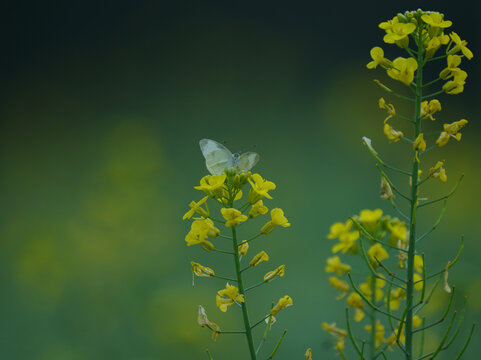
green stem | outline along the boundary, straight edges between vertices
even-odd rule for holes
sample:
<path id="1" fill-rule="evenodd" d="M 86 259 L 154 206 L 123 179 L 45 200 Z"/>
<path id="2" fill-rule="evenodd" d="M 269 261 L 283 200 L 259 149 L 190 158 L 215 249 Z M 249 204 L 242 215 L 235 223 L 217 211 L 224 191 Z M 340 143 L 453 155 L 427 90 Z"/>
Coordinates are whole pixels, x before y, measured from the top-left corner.
<path id="1" fill-rule="evenodd" d="M 413 280 L 414 272 L 414 265 L 416 230 L 416 218 L 418 199 L 418 173 L 419 165 L 414 155 L 412 167 L 411 178 L 411 195 L 410 218 L 409 243 L 407 263 L 407 284 L 406 303 L 407 309 L 405 321 L 405 350 L 406 360 L 413 360 L 413 310 L 414 286 Z M 423 86 L 422 79 L 424 48 L 418 36 L 418 52 L 417 61 L 419 65 L 416 75 L 416 89 L 414 115 L 415 122 L 414 131 L 415 140 L 421 132 L 421 102 L 423 98 L 422 93 Z"/>
<path id="2" fill-rule="evenodd" d="M 376 311 L 372 309 L 371 322 L 370 347 L 370 358 L 374 360 L 376 355 Z M 376 278 L 373 277 L 375 276 L 371 276 L 371 295 L 373 304 L 376 306 Z"/>
<path id="3" fill-rule="evenodd" d="M 244 295 L 244 302 L 241 303 L 242 312 L 244 323 L 245 328 L 245 332 L 248 344 L 251 360 L 255 360 L 257 359 L 253 340 L 251 327 L 249 319 L 247 307 L 246 302 L 246 297 L 243 282 L 238 251 L 238 245 L 237 241 L 236 226 L 232 227 L 233 254 L 235 263 L 235 267 L 239 292 L 240 294 Z"/>
<path id="4" fill-rule="evenodd" d="M 273 359 L 285 336 L 287 332 L 287 329 L 285 329 L 279 340 L 276 345 L 273 351 L 268 358 L 268 360 L 269 360 Z"/>

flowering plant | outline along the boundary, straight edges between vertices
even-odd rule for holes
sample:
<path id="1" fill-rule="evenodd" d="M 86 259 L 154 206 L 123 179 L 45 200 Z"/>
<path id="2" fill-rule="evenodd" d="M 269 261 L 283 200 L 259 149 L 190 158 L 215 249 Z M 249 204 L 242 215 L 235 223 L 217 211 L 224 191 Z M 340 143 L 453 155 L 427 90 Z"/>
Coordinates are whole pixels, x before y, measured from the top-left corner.
<path id="1" fill-rule="evenodd" d="M 449 313 L 453 304 L 454 290 L 448 283 L 448 270 L 459 260 L 463 247 L 463 238 L 458 254 L 441 269 L 431 273 L 426 269 L 425 258 L 429 253 L 420 251 L 421 244 L 439 225 L 444 215 L 448 198 L 454 194 L 462 180 L 463 174 L 448 194 L 430 200 L 422 195 L 423 186 L 434 179 L 447 182 L 446 161 L 440 160 L 422 170 L 423 158 L 426 153 L 448 144 L 451 139 L 461 140 L 461 129 L 469 122 L 464 119 L 444 124 L 440 130 L 425 132 L 426 120 L 435 121 L 442 107 L 440 101 L 433 97 L 443 94 L 455 95 L 463 92 L 467 73 L 459 67 L 463 59 L 472 60 L 473 54 L 467 47 L 467 42 L 454 32 L 447 33 L 453 22 L 444 19 L 443 14 L 418 10 L 398 15 L 378 25 L 385 33 L 383 40 L 388 44 L 393 44 L 407 53 L 408 57 L 398 57 L 393 60 L 386 58 L 382 47 L 374 47 L 371 51 L 372 61 L 367 64 L 368 69 L 383 68 L 389 77 L 403 84 L 410 91 L 407 95 L 393 91 L 379 81 L 375 80 L 389 95 L 409 102 L 415 107 L 412 117 L 397 113 L 394 105 L 382 98 L 378 101 L 379 108 L 387 112 L 387 116 L 384 120 L 384 132 L 390 143 L 406 142 L 410 148 L 408 155 L 412 165 L 410 170 L 399 169 L 385 162 L 374 148 L 369 138 L 363 137 L 363 143 L 374 158 L 381 177 L 381 198 L 387 200 L 400 218 L 385 215 L 381 209 L 363 210 L 359 214 L 332 225 L 327 238 L 339 241 L 332 247 L 333 256 L 328 258 L 325 270 L 333 275 L 329 277 L 329 283 L 340 292 L 338 299 L 346 298 L 347 305 L 346 312 L 347 329 L 338 328 L 335 323 L 322 323 L 323 328 L 335 338 L 335 348 L 341 357 L 345 358 L 345 341 L 348 337 L 360 359 L 387 359 L 386 351 L 399 351 L 406 360 L 435 358 L 452 344 L 458 335 L 464 315 L 463 309 L 456 325 L 457 312 Z M 442 281 L 444 281 L 444 291 L 450 294 L 445 310 L 439 320 L 429 321 L 423 311 Z M 439 216 L 423 234 L 417 235 L 418 210 L 440 202 L 444 203 Z M 449 316 L 449 322 L 439 343 L 430 351 L 426 352 L 424 342 L 426 331 L 444 322 Z M 356 271 L 347 261 L 348 256 L 359 256 L 367 267 L 369 275 L 360 284 L 356 278 Z M 445 67 L 433 81 L 424 82 L 423 70 L 434 61 L 445 61 Z M 353 330 L 349 308 L 354 309 L 354 322 L 368 321 L 364 328 L 369 333 L 369 339 L 360 343 Z M 409 186 L 409 193 L 405 193 L 393 182 L 391 173 L 402 177 L 405 184 Z M 408 136 L 393 123 L 398 120 L 410 125 L 412 135 Z M 474 323 L 470 332 L 456 359 L 461 357 L 470 341 L 474 330 Z M 437 86 L 440 82 L 444 82 L 439 90 L 426 94 L 426 89 Z M 406 202 L 406 206 L 398 205 L 394 199 L 398 196 Z M 430 279 L 437 279 L 433 285 L 428 284 Z M 435 55 L 444 46 L 442 55 Z M 402 275 L 398 274 L 394 268 L 398 268 Z M 415 339 L 420 347 L 415 348 Z"/>
<path id="2" fill-rule="evenodd" d="M 248 311 L 248 298 L 254 289 L 270 282 L 285 275 L 285 265 L 278 266 L 265 274 L 258 283 L 247 286 L 242 275 L 253 268 L 260 267 L 270 260 L 269 255 L 263 250 L 254 255 L 247 264 L 243 264 L 243 260 L 247 257 L 248 251 L 254 240 L 272 233 L 277 227 L 286 228 L 290 225 L 281 208 L 275 208 L 270 211 L 270 219 L 259 227 L 258 233 L 248 239 L 242 240 L 240 228 L 247 221 L 253 221 L 257 218 L 267 214 L 269 210 L 263 202 L 266 199 L 272 199 L 270 192 L 277 188 L 274 183 L 265 179 L 261 175 L 229 168 L 219 174 L 207 175 L 202 178 L 199 185 L 194 188 L 201 191 L 206 195 L 199 201 L 190 203 L 190 210 L 184 215 L 183 219 L 194 219 L 185 240 L 188 246 L 199 245 L 202 249 L 211 253 L 230 256 L 234 270 L 234 276 L 226 276 L 217 274 L 213 269 L 195 262 L 191 262 L 193 276 L 215 278 L 227 281 L 225 288 L 217 291 L 216 304 L 220 311 L 225 313 L 234 304 L 238 305 L 242 313 L 244 330 L 222 330 L 220 326 L 208 319 L 205 309 L 199 304 L 198 324 L 211 331 L 214 340 L 221 334 L 242 334 L 246 336 L 250 359 L 256 360 L 277 315 L 283 309 L 294 304 L 289 295 L 282 296 L 257 322 L 251 323 Z M 253 329 L 264 322 L 266 323 L 264 334 L 256 347 L 254 342 Z M 220 217 L 215 216 L 208 206 L 208 202 L 220 205 Z M 274 357 L 287 331 L 285 329 L 277 344 L 270 354 L 269 359 Z M 249 186 L 247 197 L 243 195 L 244 186 Z M 219 239 L 215 246 L 212 239 Z M 212 358 L 207 349 L 208 357 Z"/>

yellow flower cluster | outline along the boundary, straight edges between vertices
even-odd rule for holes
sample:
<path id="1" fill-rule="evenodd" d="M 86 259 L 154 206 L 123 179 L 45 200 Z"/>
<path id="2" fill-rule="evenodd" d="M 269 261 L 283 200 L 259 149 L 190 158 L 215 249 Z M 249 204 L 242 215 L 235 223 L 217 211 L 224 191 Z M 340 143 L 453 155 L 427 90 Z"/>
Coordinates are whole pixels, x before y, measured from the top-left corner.
<path id="1" fill-rule="evenodd" d="M 444 15 L 436 12 L 425 12 L 419 11 L 399 14 L 390 20 L 380 23 L 379 27 L 385 31 L 384 42 L 388 44 L 395 44 L 401 48 L 406 49 L 409 54 L 414 54 L 409 48 L 410 38 L 417 43 L 419 38 L 422 40 L 425 51 L 426 59 L 431 59 L 443 44 L 447 47 L 445 53 L 447 57 L 447 67 L 439 73 L 442 80 L 450 80 L 442 87 L 447 94 L 458 94 L 463 91 L 467 73 L 457 67 L 461 64 L 461 57 L 465 57 L 469 60 L 473 58 L 473 53 L 467 47 L 467 42 L 461 39 L 457 33 L 444 34 L 445 30 L 452 26 L 452 22 L 444 19 Z M 411 56 L 407 58 L 399 57 L 392 61 L 384 57 L 384 50 L 380 47 L 374 47 L 371 51 L 372 61 L 367 64 L 367 69 L 375 69 L 378 65 L 386 69 L 388 76 L 408 86 L 412 84 L 415 72 L 419 65 L 416 59 Z M 463 55 L 455 55 L 459 53 Z"/>
<path id="2" fill-rule="evenodd" d="M 385 31 L 383 41 L 388 44 L 395 44 L 406 51 L 410 57 L 399 57 L 393 60 L 385 58 L 383 48 L 376 46 L 370 50 L 372 61 L 367 64 L 367 69 L 374 69 L 379 66 L 386 70 L 387 75 L 411 88 L 416 93 L 417 85 L 414 81 L 416 75 L 428 62 L 436 60 L 446 61 L 446 65 L 440 72 L 438 78 L 423 86 L 430 86 L 439 81 L 445 81 L 440 90 L 432 95 L 436 95 L 442 92 L 453 95 L 463 92 L 468 73 L 460 68 L 462 58 L 473 59 L 473 53 L 467 46 L 467 41 L 461 39 L 459 35 L 453 31 L 445 33 L 453 25 L 452 21 L 444 19 L 444 15 L 437 12 L 418 11 L 395 15 L 391 20 L 380 23 L 378 27 Z M 415 123 L 417 119 L 411 119 L 400 114 L 396 111 L 395 106 L 381 97 L 378 102 L 379 108 L 386 111 L 387 115 L 384 120 L 383 131 L 390 143 L 396 143 L 402 139 L 410 142 L 415 153 L 414 160 L 420 162 L 421 155 L 436 146 L 441 147 L 446 145 L 452 137 L 460 142 L 462 135 L 460 130 L 469 122 L 465 119 L 443 124 L 443 129 L 435 141 L 428 138 L 429 134 L 436 134 L 435 131 L 425 134 L 419 129 L 414 139 L 405 138 L 404 132 L 394 127 L 391 123 L 398 118 Z M 434 121 L 442 109 L 441 102 L 437 99 L 424 100 L 429 96 L 420 97 L 421 101 L 417 105 L 420 110 L 416 114 L 416 118 Z M 443 182 L 447 181 L 446 170 L 444 166 L 444 162 L 438 161 L 435 167 L 429 170 L 429 178 L 438 178 Z M 382 192 L 382 198 L 392 201 L 394 195 L 390 186 L 383 177 Z M 345 237 L 342 241 L 345 245 L 337 245 L 339 249 L 347 249 L 354 243 Z M 407 97 L 395 93 L 386 86 L 375 80 L 386 91 L 402 98 Z M 436 56 L 436 52 L 445 46 L 445 51 L 440 55 Z M 418 49 L 409 47 L 410 41 L 416 45 Z"/>
<path id="3" fill-rule="evenodd" d="M 326 238 L 340 241 L 331 249 L 334 254 L 339 252 L 352 256 L 363 256 L 373 269 L 380 269 L 381 264 L 390 257 L 389 252 L 395 247 L 406 249 L 408 230 L 405 223 L 396 218 L 383 215 L 382 209 L 364 209 L 357 215 L 350 218 L 345 222 L 337 222 L 332 225 Z M 391 310 L 398 310 L 402 301 L 406 296 L 406 291 L 399 287 L 390 290 L 389 295 L 384 291 L 387 281 L 384 276 L 377 273 L 376 277 L 370 275 L 361 283 L 351 290 L 349 282 L 339 278 L 351 272 L 351 265 L 342 261 L 338 254 L 327 258 L 325 272 L 337 275 L 328 277 L 329 284 L 341 294 L 335 299 L 339 300 L 349 294 L 346 299 L 347 306 L 354 310 L 354 320 L 359 323 L 365 318 L 366 300 L 379 307 L 389 305 Z M 346 331 L 338 328 L 333 324 L 322 323 L 322 328 L 334 336 L 337 350 L 343 351 Z M 376 347 L 380 347 L 383 344 L 393 346 L 397 343 L 390 338 L 385 338 L 384 326 L 378 321 L 375 331 Z M 422 280 L 423 262 L 421 256 L 415 255 L 414 265 L 417 272 L 414 276 L 414 290 L 422 290 Z M 405 268 L 405 261 L 404 252 L 399 251 L 398 257 L 403 258 L 397 264 L 399 268 Z M 433 175 L 441 171 L 442 164 L 432 171 L 432 176 L 442 177 L 440 175 Z M 372 325 L 366 325 L 365 329 L 370 332 Z"/>
<path id="4" fill-rule="evenodd" d="M 237 240 L 238 228 L 249 219 L 253 220 L 268 213 L 269 209 L 264 203 L 263 199 L 272 199 L 270 192 L 277 187 L 274 183 L 265 179 L 261 175 L 242 172 L 238 174 L 235 170 L 231 169 L 221 174 L 203 176 L 199 185 L 193 188 L 206 194 L 198 201 L 192 201 L 189 205 L 189 210 L 184 214 L 183 219 L 192 219 L 191 228 L 185 238 L 187 246 L 199 245 L 205 250 L 230 254 L 234 256 L 236 273 L 235 277 L 220 276 L 211 268 L 192 261 L 191 268 L 193 276 L 224 279 L 229 281 L 224 288 L 218 291 L 216 297 L 216 306 L 223 312 L 236 303 L 242 308 L 244 319 L 248 319 L 245 294 L 246 289 L 252 289 L 262 284 L 270 282 L 285 275 L 285 265 L 281 265 L 265 274 L 261 283 L 245 288 L 242 279 L 242 272 L 250 267 L 257 267 L 262 263 L 270 260 L 268 255 L 264 250 L 260 251 L 251 259 L 247 268 L 241 269 L 241 262 L 248 252 L 252 241 L 261 236 L 270 234 L 277 227 L 287 227 L 291 225 L 285 215 L 283 210 L 279 208 L 274 208 L 270 210 L 270 219 L 260 226 L 256 235 L 247 240 Z M 204 308 L 199 306 L 198 325 L 211 329 L 214 340 L 221 333 L 219 326 L 208 319 Z M 268 316 L 274 321 L 273 317 L 281 310 L 293 304 L 292 299 L 287 295 L 278 301 L 277 305 L 272 308 Z M 217 249 L 211 240 L 220 237 L 232 240 L 234 252 L 230 252 L 226 249 Z M 213 214 L 208 205 L 208 201 L 213 201 L 220 205 L 220 217 Z M 239 206 L 244 186 L 249 186 L 248 195 L 243 205 Z M 217 226 L 224 225 L 224 231 L 228 230 L 231 236 L 223 235 Z"/>

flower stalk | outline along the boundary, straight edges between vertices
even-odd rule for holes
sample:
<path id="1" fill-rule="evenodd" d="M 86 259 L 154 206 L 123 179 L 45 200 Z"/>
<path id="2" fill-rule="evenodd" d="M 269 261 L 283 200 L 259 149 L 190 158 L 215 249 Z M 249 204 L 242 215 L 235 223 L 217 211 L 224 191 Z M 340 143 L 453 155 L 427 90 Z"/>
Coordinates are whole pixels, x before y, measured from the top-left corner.
<path id="1" fill-rule="evenodd" d="M 407 261 L 407 279 L 406 302 L 407 310 L 405 327 L 406 341 L 405 345 L 406 349 L 406 360 L 413 360 L 413 326 L 412 322 L 413 314 L 414 290 L 414 257 L 416 253 L 416 219 L 418 203 L 418 179 L 419 163 L 417 155 L 417 150 L 413 150 L 414 152 L 411 176 L 411 197 L 409 227 L 409 243 Z M 418 138 L 421 133 L 421 113 L 422 91 L 423 82 L 422 73 L 424 64 L 423 60 L 424 52 L 424 48 L 422 44 L 421 34 L 417 34 L 417 38 L 418 58 L 417 56 L 418 68 L 416 74 L 416 87 L 414 113 L 415 124 L 414 125 L 414 138 Z"/>
<path id="2" fill-rule="evenodd" d="M 446 195 L 430 200 L 420 194 L 421 186 L 425 187 L 429 180 L 436 178 L 445 183 L 448 179 L 444 160 L 439 160 L 430 168 L 424 168 L 424 154 L 446 145 L 451 139 L 462 140 L 460 130 L 469 122 L 465 119 L 441 125 L 443 130 L 423 132 L 423 128 L 436 119 L 442 107 L 440 101 L 432 98 L 442 94 L 455 95 L 463 92 L 467 73 L 459 68 L 462 61 L 473 58 L 472 52 L 466 47 L 467 43 L 454 32 L 444 34 L 453 23 L 438 12 L 417 11 L 400 14 L 378 26 L 386 32 L 383 39 L 385 43 L 397 45 L 410 56 L 391 60 L 384 57 L 384 50 L 378 46 L 371 50 L 372 61 L 367 64 L 367 69 L 383 68 L 389 77 L 404 84 L 412 95 L 408 96 L 396 93 L 389 87 L 375 80 L 388 94 L 412 102 L 414 106 L 412 118 L 398 113 L 394 105 L 381 97 L 378 102 L 379 108 L 387 113 L 383 123 L 384 132 L 391 145 L 402 141 L 410 147 L 409 156 L 412 162 L 410 171 L 402 170 L 385 162 L 374 148 L 370 139 L 363 136 L 363 142 L 375 160 L 377 169 L 381 176 L 381 198 L 388 201 L 394 210 L 401 216 L 401 220 L 384 214 L 381 209 L 362 210 L 359 215 L 350 216 L 346 223 L 339 222 L 332 225 L 327 238 L 340 241 L 331 248 L 334 254 L 339 253 L 343 256 L 360 256 L 369 270 L 370 275 L 362 284 L 357 283 L 356 271 L 338 255 L 328 258 L 326 270 L 340 276 L 348 275 L 350 288 L 346 287 L 341 279 L 329 277 L 331 285 L 347 294 L 347 305 L 355 310 L 354 321 L 359 323 L 363 321 L 365 308 L 369 308 L 369 324 L 364 327 L 370 334 L 367 341 L 355 335 L 347 310 L 347 334 L 360 359 L 373 360 L 386 357 L 385 350 L 399 349 L 406 360 L 433 359 L 451 346 L 459 331 L 460 322 L 454 327 L 456 311 L 449 315 L 452 309 L 455 288 L 448 283 L 448 271 L 459 259 L 463 245 L 453 261 L 447 263 L 443 270 L 429 273 L 425 266 L 425 255 L 429 255 L 429 251 L 419 252 L 420 241 L 428 237 L 440 224 L 444 215 L 448 198 L 454 194 L 462 180 L 463 174 L 450 192 Z M 430 300 L 444 278 L 444 292 L 450 293 L 448 304 L 441 318 L 434 322 L 418 315 Z M 440 213 L 433 226 L 418 236 L 418 209 L 444 200 Z M 446 327 L 434 351 L 424 355 L 425 331 L 447 322 Z M 446 61 L 446 66 L 435 80 L 424 83 L 423 76 L 425 66 L 435 60 Z M 391 176 L 391 172 L 409 176 L 409 193 L 404 194 Z M 396 129 L 398 117 L 404 126 L 412 126 L 412 139 L 402 131 Z M 423 89 L 437 84 L 441 79 L 445 82 L 438 91 L 434 90 L 428 94 L 423 94 Z M 336 351 L 343 357 L 344 343 L 336 342 Z M 397 275 L 390 264 L 394 259 L 403 275 Z M 417 335 L 420 335 L 420 347 L 415 355 L 414 345 Z M 444 45 L 445 55 L 434 57 L 435 53 Z M 427 283 L 430 279 L 439 277 L 430 290 Z M 385 337 L 385 328 L 382 322 L 387 320 L 390 330 Z M 394 200 L 397 195 L 407 202 L 398 204 Z M 323 325 L 324 329 L 334 335 L 332 328 Z M 458 359 L 466 349 L 466 344 L 458 354 Z M 439 137 L 434 141 L 430 140 L 433 135 Z M 454 335 L 449 336 L 454 328 Z"/>
<path id="3" fill-rule="evenodd" d="M 265 251 L 261 251 L 254 256 L 247 266 L 241 262 L 247 257 L 251 241 L 263 235 L 267 235 L 273 232 L 276 227 L 289 227 L 290 224 L 281 209 L 275 208 L 270 211 L 270 219 L 263 224 L 259 223 L 256 235 L 248 237 L 248 240 L 241 240 L 239 233 L 239 225 L 247 221 L 252 221 L 268 213 L 268 209 L 263 203 L 262 198 L 272 199 L 269 191 L 276 189 L 275 184 L 262 178 L 259 174 L 253 174 L 243 171 L 238 168 L 232 168 L 203 177 L 196 189 L 204 192 L 206 196 L 199 201 L 189 203 L 190 210 L 184 215 L 183 219 L 191 219 L 196 213 L 201 218 L 194 218 L 191 228 L 185 239 L 188 246 L 199 245 L 203 250 L 214 253 L 232 255 L 232 257 L 223 256 L 222 260 L 233 258 L 235 276 L 221 276 L 215 273 L 214 269 L 195 262 L 191 262 L 193 276 L 219 279 L 228 281 L 224 289 L 218 290 L 215 303 L 221 312 L 227 312 L 230 307 L 235 304 L 239 305 L 242 314 L 243 330 L 221 330 L 220 326 L 208 319 L 204 309 L 200 304 L 198 321 L 199 325 L 211 331 L 214 341 L 219 335 L 228 334 L 236 334 L 245 335 L 250 360 L 258 360 L 261 347 L 265 342 L 272 325 L 275 321 L 274 317 L 281 310 L 293 304 L 292 299 L 287 295 L 283 297 L 259 320 L 252 325 L 249 315 L 247 290 L 251 296 L 251 291 L 261 285 L 265 284 L 278 277 L 284 277 L 285 265 L 281 265 L 264 275 L 261 283 L 247 284 L 243 276 L 243 271 L 251 268 L 262 267 L 263 263 L 271 259 Z M 217 162 L 210 163 L 210 151 L 219 151 L 220 144 L 204 139 L 200 143 L 206 157 L 208 170 L 217 170 Z M 220 212 L 224 221 L 216 220 L 215 224 L 223 225 L 222 230 L 216 227 L 207 202 L 210 198 L 221 205 Z M 269 323 L 256 351 L 253 329 L 267 319 Z M 217 249 L 214 239 L 231 242 L 232 246 L 231 251 Z M 244 186 L 249 186 L 247 200 L 242 206 L 238 206 L 236 202 L 242 199 Z M 271 359 L 279 347 L 282 338 L 271 354 Z M 229 236 L 221 233 L 225 230 L 229 231 Z"/>

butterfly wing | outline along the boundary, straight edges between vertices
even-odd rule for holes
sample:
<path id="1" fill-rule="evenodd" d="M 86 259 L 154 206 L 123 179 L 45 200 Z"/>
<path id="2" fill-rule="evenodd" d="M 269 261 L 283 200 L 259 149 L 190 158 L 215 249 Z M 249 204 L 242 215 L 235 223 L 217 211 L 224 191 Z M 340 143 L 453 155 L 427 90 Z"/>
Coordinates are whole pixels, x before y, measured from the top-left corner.
<path id="1" fill-rule="evenodd" d="M 220 175 L 226 168 L 230 168 L 234 166 L 233 156 L 231 152 L 226 147 L 219 143 L 213 140 L 207 139 L 202 139 L 199 143 L 202 153 L 206 160 L 206 166 L 210 173 Z"/>
<path id="2" fill-rule="evenodd" d="M 260 157 L 257 153 L 251 152 L 246 152 L 241 155 L 237 161 L 236 166 L 236 171 L 239 172 L 247 172 L 251 170 L 257 163 L 259 161 Z"/>

